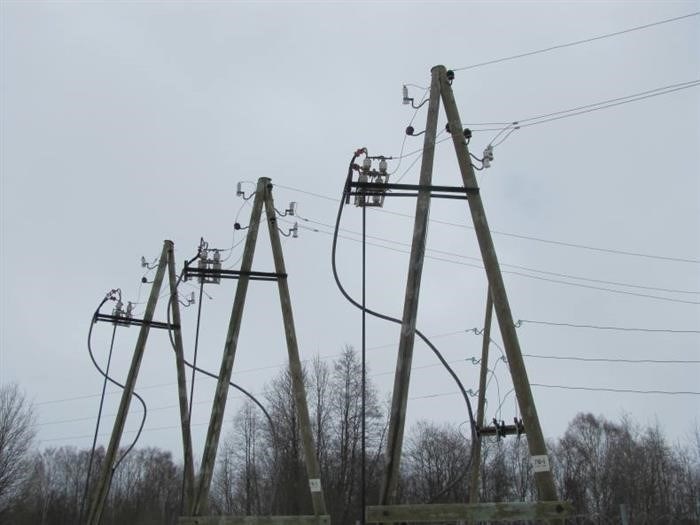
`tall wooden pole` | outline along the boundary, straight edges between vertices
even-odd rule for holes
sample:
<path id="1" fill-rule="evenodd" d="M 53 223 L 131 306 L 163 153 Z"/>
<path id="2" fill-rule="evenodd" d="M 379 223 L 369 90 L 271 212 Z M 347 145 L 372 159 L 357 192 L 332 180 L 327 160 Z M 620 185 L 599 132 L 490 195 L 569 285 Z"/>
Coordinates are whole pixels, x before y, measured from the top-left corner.
<path id="1" fill-rule="evenodd" d="M 490 332 L 492 319 L 493 303 L 491 296 L 490 289 L 487 289 L 487 300 L 483 334 L 480 374 L 477 415 L 476 424 L 478 428 L 482 428 L 484 420 L 487 376 L 488 370 L 488 360 L 490 340 Z M 481 439 L 479 438 L 471 445 L 474 447 L 471 468 L 469 498 L 469 503 L 474 504 L 479 503 L 479 477 L 481 458 Z"/>
<path id="2" fill-rule="evenodd" d="M 423 264 L 426 246 L 427 228 L 430 204 L 430 191 L 422 188 L 418 194 L 410 258 L 396 369 L 388 434 L 385 473 L 381 488 L 379 504 L 386 505 L 393 499 L 398 481 L 402 446 L 416 326 L 416 321 Z M 433 72 L 431 85 L 420 177 L 420 185 L 425 188 L 431 184 L 439 105 L 440 84 L 437 72 Z"/>
<path id="3" fill-rule="evenodd" d="M 191 434 L 191 424 L 188 403 L 186 375 L 184 360 L 184 350 L 181 327 L 180 303 L 178 297 L 174 250 L 172 244 L 168 249 L 168 268 L 170 292 L 170 305 L 172 309 L 172 321 L 175 327 L 172 331 L 176 362 L 179 404 L 181 420 L 181 429 L 183 445 L 184 469 L 184 488 L 183 509 L 189 509 L 192 503 L 194 495 L 194 475 L 193 452 Z"/>
<path id="4" fill-rule="evenodd" d="M 525 428 L 537 488 L 540 500 L 553 501 L 557 499 L 553 477 L 549 464 L 545 442 L 533 398 L 510 308 L 505 286 L 480 195 L 477 193 L 469 197 L 468 203 L 488 280 L 515 391 Z M 460 170 L 465 188 L 470 189 L 478 188 L 466 141 L 462 131 L 462 125 L 452 89 L 444 66 L 438 65 L 432 69 L 433 75 L 438 75 L 442 99 L 446 112 Z"/>
<path id="5" fill-rule="evenodd" d="M 257 238 L 265 190 L 265 185 L 260 179 L 257 186 L 241 264 L 241 273 L 237 286 L 227 334 L 224 348 L 224 352 L 216 389 L 200 471 L 198 487 L 191 513 L 195 517 L 206 512 L 222 425 L 231 375 L 234 361 L 248 286 L 250 280 L 247 274 L 251 269 Z"/>
<path id="6" fill-rule="evenodd" d="M 100 476 L 91 504 L 87 520 L 88 525 L 99 525 L 109 490 L 115 465 L 116 458 L 128 413 L 150 328 L 150 323 L 153 318 L 164 276 L 169 251 L 173 245 L 172 241 L 166 240 L 164 244 L 144 315 L 144 323 L 140 329 L 130 367 L 108 447 L 101 470 Z"/>
<path id="7" fill-rule="evenodd" d="M 265 207 L 276 274 L 285 276 L 277 279 L 289 359 L 289 367 L 296 410 L 299 423 L 305 462 L 314 511 L 317 516 L 326 515 L 326 509 L 320 477 L 320 467 L 314 443 L 305 391 L 302 366 L 300 360 L 286 271 L 271 189 L 272 185 L 269 178 L 261 178 L 259 184 L 264 184 Z"/>

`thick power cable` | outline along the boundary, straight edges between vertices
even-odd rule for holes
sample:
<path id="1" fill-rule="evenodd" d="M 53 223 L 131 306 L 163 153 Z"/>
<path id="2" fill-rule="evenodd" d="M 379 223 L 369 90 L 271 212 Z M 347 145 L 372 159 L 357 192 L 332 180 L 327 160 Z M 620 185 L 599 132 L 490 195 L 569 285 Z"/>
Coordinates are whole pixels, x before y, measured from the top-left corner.
<path id="1" fill-rule="evenodd" d="M 83 514 L 86 501 L 87 501 L 93 462 L 102 414 L 106 392 L 107 379 L 105 376 L 103 383 L 95 429 L 88 465 L 84 491 L 79 516 L 79 523 L 82 523 Z M 114 323 L 108 355 L 105 374 L 109 374 L 116 333 L 117 325 L 118 324 Z"/>
<path id="2" fill-rule="evenodd" d="M 229 385 L 246 396 L 256 404 L 261 410 L 270 424 L 273 435 L 276 435 L 276 433 L 272 418 L 264 407 L 254 395 L 234 382 L 229 382 Z M 195 363 L 191 363 L 184 359 L 183 358 L 183 363 L 194 371 L 218 380 L 220 376 L 199 367 Z M 175 343 L 172 332 L 171 317 L 172 297 L 168 304 L 167 313 L 168 335 L 173 351 L 175 351 Z M 190 399 L 189 412 L 189 417 L 191 422 L 192 399 Z M 184 274 L 182 272 L 177 282 L 176 287 L 178 287 Z M 198 258 L 197 256 L 187 263 L 189 264 Z"/>
<path id="3" fill-rule="evenodd" d="M 346 200 L 350 198 L 350 185 L 352 178 L 353 165 L 361 150 L 357 150 L 353 155 L 349 165 L 347 177 L 343 190 L 343 194 L 339 204 L 333 237 L 331 259 L 333 277 L 340 292 L 352 305 L 364 312 L 383 320 L 402 325 L 402 321 L 396 318 L 374 311 L 359 303 L 349 295 L 339 279 L 336 262 L 337 242 L 343 208 Z M 420 330 L 415 328 L 415 332 L 432 351 L 455 381 L 463 397 L 467 407 L 471 430 L 472 444 L 479 438 L 476 432 L 476 427 L 472 407 L 467 393 L 460 379 L 440 352 Z M 469 466 L 473 458 L 474 447 L 472 445 L 465 472 L 469 470 Z M 391 451 L 396 446 L 393 442 L 389 447 Z M 460 477 L 453 483 L 457 483 L 462 479 Z M 452 483 L 445 490 L 452 488 Z"/>
<path id="4" fill-rule="evenodd" d="M 105 379 L 123 390 L 125 389 L 125 385 L 117 381 L 110 376 L 99 366 L 94 356 L 91 343 L 92 334 L 98 313 L 102 306 L 110 299 L 111 295 L 108 294 L 101 302 L 92 317 L 90 323 L 87 340 L 88 353 L 94 366 Z M 137 432 L 135 438 L 119 459 L 110 467 L 112 476 L 120 464 L 135 446 L 143 430 L 147 415 L 147 407 L 145 402 L 141 396 L 136 392 L 132 392 L 133 397 L 137 398 L 141 404 L 143 409 L 143 415 Z"/>

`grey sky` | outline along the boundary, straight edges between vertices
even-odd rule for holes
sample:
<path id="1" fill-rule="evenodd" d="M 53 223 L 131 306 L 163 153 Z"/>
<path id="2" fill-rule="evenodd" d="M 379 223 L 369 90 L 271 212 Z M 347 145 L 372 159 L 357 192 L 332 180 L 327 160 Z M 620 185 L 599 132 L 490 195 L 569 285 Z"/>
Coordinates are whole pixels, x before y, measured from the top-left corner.
<path id="1" fill-rule="evenodd" d="M 403 83 L 428 86 L 430 66 L 440 63 L 455 68 L 698 11 L 700 2 L 297 3 L 177 2 L 1 2 L 1 236 L 0 382 L 17 381 L 37 403 L 41 446 L 90 444 L 101 381 L 88 359 L 85 340 L 91 314 L 108 289 L 120 287 L 129 301 L 138 298 L 142 255 L 155 259 L 165 238 L 174 240 L 179 262 L 192 256 L 202 235 L 212 246 L 230 248 L 234 218 L 247 225 L 250 209 L 235 194 L 236 182 L 272 177 L 277 208 L 297 200 L 299 215 L 325 225 L 334 222 L 337 203 L 288 188 L 339 198 L 351 152 L 365 145 L 372 154 L 397 155 L 413 110 L 400 104 Z M 700 260 L 700 108 L 697 88 L 516 131 L 496 149 L 494 165 L 480 176 L 487 215 L 494 230 L 592 246 Z M 518 60 L 458 72 L 453 85 L 463 122 L 507 122 L 697 79 L 700 75 L 700 16 L 678 22 Z M 693 292 L 675 293 L 574 280 L 503 267 L 527 274 L 695 303 L 664 301 L 505 275 L 514 318 L 568 323 L 699 330 L 700 265 L 589 251 L 494 235 L 500 262 L 600 280 Z M 330 235 L 303 229 L 284 245 L 302 358 L 336 355 L 345 344 L 360 347 L 360 315 L 337 293 L 330 271 Z M 455 332 L 482 326 L 486 286 L 483 270 L 429 258 L 425 264 L 418 325 L 428 335 L 452 333 L 434 340 L 470 388 L 477 389 L 478 367 L 463 361 L 480 353 L 480 337 Z M 559 436 L 575 413 L 586 410 L 615 419 L 626 413 L 641 424 L 658 422 L 671 439 L 682 439 L 697 422 L 700 396 L 667 396 L 533 388 L 546 437 Z M 700 335 L 590 331 L 525 324 L 518 331 L 524 353 L 560 356 L 698 360 Z M 645 390 L 699 391 L 700 365 L 591 363 L 526 358 L 532 383 Z M 257 394 L 286 358 L 277 292 L 271 283 L 251 284 L 233 378 Z M 179 451 L 174 365 L 166 334 L 153 331 L 137 387 L 151 409 L 141 443 Z M 465 409 L 448 375 L 437 366 L 414 370 L 408 420 L 465 421 Z M 368 305 L 395 316 L 401 313 L 408 255 L 369 245 Z M 235 284 L 207 287 L 200 345 L 200 365 L 218 371 Z M 396 327 L 370 319 L 367 346 L 391 345 L 368 351 L 371 374 L 383 393 L 390 392 L 398 338 Z M 428 248 L 479 257 L 473 231 L 433 221 Z M 375 211 L 368 213 L 370 235 L 410 243 L 412 219 Z M 359 295 L 360 244 L 341 239 L 339 269 L 348 290 Z M 193 430 L 198 457 L 209 413 L 213 381 L 197 378 Z M 437 147 L 434 182 L 449 185 L 461 183 L 452 148 L 446 141 Z M 470 223 L 464 202 L 433 201 L 430 218 L 463 225 Z M 125 374 L 138 330 L 119 329 L 113 367 L 116 377 Z M 488 393 L 489 418 L 512 385 L 501 362 Z M 266 232 L 262 230 L 254 265 L 257 270 L 273 269 Z M 94 349 L 104 360 L 109 342 L 110 326 L 95 328 Z M 415 202 L 398 198 L 386 201 L 385 210 L 412 215 Z M 191 353 L 196 309 L 184 310 L 184 339 Z M 414 365 L 423 368 L 437 363 L 427 348 L 417 343 Z M 360 211 L 347 207 L 342 228 L 360 231 Z M 472 152 L 480 154 L 495 132 L 475 133 Z M 502 419 L 516 416 L 512 395 L 503 402 Z M 227 412 L 232 417 L 242 401 L 232 392 Z M 134 404 L 127 429 L 135 429 L 141 414 Z M 422 139 L 407 138 L 405 152 L 422 147 Z M 105 411 L 114 414 L 119 395 L 110 395 Z M 402 179 L 417 182 L 419 162 Z M 413 122 L 418 131 L 425 127 L 423 110 Z M 330 230 L 312 221 L 299 226 Z M 106 417 L 102 432 L 109 432 L 113 418 Z M 402 160 L 400 176 L 414 157 Z"/>

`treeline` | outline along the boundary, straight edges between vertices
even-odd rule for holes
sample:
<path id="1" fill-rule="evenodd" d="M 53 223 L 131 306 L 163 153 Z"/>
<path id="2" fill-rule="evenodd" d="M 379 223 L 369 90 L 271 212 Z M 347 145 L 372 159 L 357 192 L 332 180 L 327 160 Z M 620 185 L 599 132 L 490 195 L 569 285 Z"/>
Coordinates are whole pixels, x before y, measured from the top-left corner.
<path id="1" fill-rule="evenodd" d="M 692 445 L 669 444 L 657 427 L 640 428 L 627 418 L 615 423 L 591 414 L 578 414 L 560 439 L 549 443 L 551 464 L 561 498 L 574 503 L 575 515 L 566 521 L 570 524 L 616 524 L 621 522 L 620 505 L 625 505 L 630 524 L 700 524 L 700 432 L 696 432 Z M 270 419 L 250 402 L 235 415 L 233 430 L 222 443 L 210 497 L 210 513 L 242 515 L 311 514 L 312 509 L 289 374 L 283 372 L 270 383 L 263 401 Z M 358 358 L 350 347 L 332 364 L 317 359 L 306 370 L 307 396 L 321 470 L 325 500 L 334 525 L 353 525 L 360 517 L 361 489 L 361 372 Z M 63 447 L 43 450 L 25 458 L 23 478 L 4 494 L 0 483 L 0 523 L 70 525 L 79 523 L 89 451 Z M 425 420 L 410 428 L 405 439 L 398 493 L 399 503 L 467 502 L 471 446 L 467 424 L 436 424 Z M 169 452 L 151 448 L 133 450 L 116 469 L 103 520 L 104 525 L 175 524 L 181 506 L 182 469 Z M 502 439 L 484 438 L 479 492 L 482 501 L 533 501 L 536 497 L 525 436 Z M 375 387 L 368 382 L 366 401 L 366 504 L 376 504 L 383 472 L 388 404 L 379 399 Z M 101 462 L 105 451 L 98 449 L 93 474 Z M 3 457 L 0 450 L 0 481 Z"/>

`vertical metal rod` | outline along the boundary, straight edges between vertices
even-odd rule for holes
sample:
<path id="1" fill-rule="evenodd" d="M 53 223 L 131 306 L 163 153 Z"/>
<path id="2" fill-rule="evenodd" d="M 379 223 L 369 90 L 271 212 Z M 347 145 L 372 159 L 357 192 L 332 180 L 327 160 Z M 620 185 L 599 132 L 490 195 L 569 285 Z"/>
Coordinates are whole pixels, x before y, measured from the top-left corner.
<path id="1" fill-rule="evenodd" d="M 303 372 L 299 356 L 298 345 L 295 331 L 291 301 L 287 279 L 282 276 L 277 279 L 289 358 L 289 367 L 292 383 L 293 392 L 298 416 L 305 462 L 315 516 L 326 515 L 326 509 L 320 477 L 320 468 L 313 437 L 304 385 Z M 258 184 L 258 188 L 265 196 L 265 207 L 276 274 L 286 274 L 286 271 L 272 194 L 272 185 L 269 178 L 260 178 Z"/>
<path id="2" fill-rule="evenodd" d="M 365 511 L 366 507 L 366 206 L 362 206 L 362 327 L 361 372 L 361 517 L 360 519 L 361 525 L 365 525 L 366 521 Z"/>
<path id="3" fill-rule="evenodd" d="M 479 387 L 479 391 L 476 426 L 479 428 L 483 427 L 485 407 L 486 389 L 491 325 L 492 321 L 493 303 L 491 295 L 490 288 L 487 288 L 487 294 L 486 309 L 483 334 Z M 479 503 L 479 479 L 481 459 L 481 438 L 471 445 L 474 447 L 471 468 L 469 499 L 469 503 L 474 504 Z"/>
<path id="4" fill-rule="evenodd" d="M 99 525 L 110 486 L 115 462 L 127 417 L 130 404 L 145 348 L 150 328 L 150 323 L 153 318 L 164 276 L 168 255 L 168 250 L 172 248 L 173 242 L 167 239 L 164 244 L 144 315 L 144 323 L 140 329 L 133 356 L 108 447 L 105 456 L 96 490 L 90 508 L 87 521 L 88 525 Z"/>
<path id="5" fill-rule="evenodd" d="M 515 390 L 527 435 L 527 440 L 532 461 L 534 466 L 534 475 L 540 500 L 549 501 L 557 500 L 557 496 L 552 473 L 550 469 L 546 446 L 531 390 L 511 312 L 503 279 L 480 195 L 477 193 L 469 197 L 468 203 L 486 272 Z M 449 124 L 460 170 L 465 188 L 474 188 L 478 187 L 465 138 L 462 132 L 462 125 L 452 89 L 444 66 L 438 65 L 431 70 L 438 74 L 442 98 Z"/>
<path id="6" fill-rule="evenodd" d="M 87 471 L 83 497 L 79 514 L 78 522 L 82 523 L 86 504 L 89 492 L 89 488 L 96 445 L 99 432 L 101 417 L 103 409 L 107 383 L 107 378 L 109 375 L 116 333 L 116 330 L 118 325 L 115 321 L 113 328 L 105 373 L 95 429 Z"/>
<path id="7" fill-rule="evenodd" d="M 224 352 L 211 413 L 201 466 L 198 487 L 194 503 L 191 510 L 191 515 L 196 516 L 202 515 L 207 510 L 209 494 L 221 431 L 232 369 L 235 356 L 249 280 L 248 273 L 251 269 L 258 233 L 265 188 L 264 181 L 260 179 L 257 186 L 241 264 L 241 273 L 237 286 L 224 348 Z"/>
<path id="8" fill-rule="evenodd" d="M 190 420 L 191 420 L 196 372 L 200 326 L 201 318 L 202 305 L 203 295 L 204 279 L 203 275 L 201 278 L 198 302 L 198 307 L 197 322 L 195 336 L 195 340 L 193 356 L 192 367 L 190 390 L 188 416 Z"/>
<path id="9" fill-rule="evenodd" d="M 172 314 L 172 321 L 175 327 L 172 331 L 173 335 L 173 344 L 175 352 L 178 389 L 178 394 L 181 422 L 181 429 L 183 445 L 183 481 L 180 512 L 190 508 L 194 494 L 194 474 L 193 453 L 191 433 L 191 414 L 188 409 L 188 403 L 185 366 L 184 361 L 184 348 L 182 336 L 180 306 L 177 289 L 178 283 L 176 275 L 174 250 L 172 246 L 168 249 L 168 267 L 170 298 L 170 306 Z"/>
<path id="10" fill-rule="evenodd" d="M 386 458 L 386 467 L 379 500 L 379 505 L 387 505 L 393 498 L 398 482 L 401 453 L 403 439 L 415 333 L 419 294 L 425 252 L 430 201 L 430 190 L 421 189 L 418 194 L 404 305 L 389 425 Z M 433 68 L 419 185 L 426 187 L 431 184 L 439 105 L 440 86 L 438 72 Z"/>

